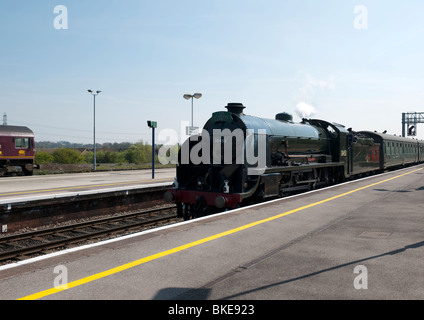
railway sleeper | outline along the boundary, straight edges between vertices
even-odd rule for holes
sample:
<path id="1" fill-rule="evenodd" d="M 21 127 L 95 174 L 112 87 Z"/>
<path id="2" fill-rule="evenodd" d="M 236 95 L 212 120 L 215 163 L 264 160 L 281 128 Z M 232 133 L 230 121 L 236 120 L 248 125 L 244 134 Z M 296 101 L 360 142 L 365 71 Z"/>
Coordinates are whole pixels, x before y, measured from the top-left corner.
<path id="1" fill-rule="evenodd" d="M 15 256 L 9 256 L 15 260 L 22 261 L 29 259 L 30 257 L 26 255 L 19 255 Z"/>
<path id="2" fill-rule="evenodd" d="M 97 230 L 108 230 L 112 228 L 104 225 L 93 225 L 91 226 L 90 227 Z"/>
<path id="3" fill-rule="evenodd" d="M 30 239 L 44 243 L 48 243 L 49 241 L 45 239 L 38 236 L 37 237 L 33 237 Z"/>
<path id="4" fill-rule="evenodd" d="M 59 233 L 55 233 L 51 235 L 67 239 L 70 238 L 71 238 L 71 236 L 61 233 L 57 232 Z"/>

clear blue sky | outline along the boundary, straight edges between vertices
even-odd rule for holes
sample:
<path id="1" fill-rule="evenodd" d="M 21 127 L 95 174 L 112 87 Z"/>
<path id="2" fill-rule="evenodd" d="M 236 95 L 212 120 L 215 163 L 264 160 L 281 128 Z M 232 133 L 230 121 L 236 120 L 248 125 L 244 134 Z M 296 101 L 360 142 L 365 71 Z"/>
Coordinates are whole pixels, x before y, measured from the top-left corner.
<path id="1" fill-rule="evenodd" d="M 170 128 L 180 132 L 181 121 L 190 121 L 191 103 L 183 98 L 184 93 L 202 92 L 203 98 L 194 101 L 194 124 L 201 127 L 213 112 L 220 110 L 229 102 L 243 102 L 246 113 L 273 119 L 276 113 L 285 111 L 293 114 L 296 122 L 301 119 L 295 114 L 298 103 L 314 107 L 313 117 L 341 123 L 356 130 L 386 130 L 390 133 L 401 135 L 401 113 L 412 111 L 424 112 L 424 1 L 411 1 L 348 1 L 221 0 L 103 1 L 96 0 L 26 1 L 1 0 L 0 5 L 0 114 L 7 113 L 9 125 L 26 125 L 33 129 L 37 140 L 66 141 L 91 143 L 93 127 L 93 100 L 87 89 L 102 90 L 96 101 L 96 142 L 150 141 L 151 135 L 146 120 L 157 120 L 159 130 Z M 68 29 L 56 29 L 54 7 L 64 5 L 67 9 Z M 359 15 L 353 11 L 358 4 L 367 8 L 366 29 L 354 28 Z M 418 137 L 424 139 L 424 123 L 418 127 Z"/>

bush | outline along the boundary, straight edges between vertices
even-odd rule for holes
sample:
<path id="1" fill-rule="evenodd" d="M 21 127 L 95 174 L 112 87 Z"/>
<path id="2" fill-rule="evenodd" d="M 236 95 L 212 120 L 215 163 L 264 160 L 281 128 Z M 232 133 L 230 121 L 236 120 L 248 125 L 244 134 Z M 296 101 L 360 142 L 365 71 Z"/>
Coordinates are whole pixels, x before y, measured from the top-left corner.
<path id="1" fill-rule="evenodd" d="M 99 163 L 121 163 L 126 162 L 124 153 L 122 152 L 110 151 L 106 151 L 100 150 L 96 152 L 96 162 Z M 93 157 L 93 154 L 91 151 L 91 161 Z"/>
<path id="2" fill-rule="evenodd" d="M 135 145 L 131 145 L 129 149 L 125 151 L 124 158 L 130 163 L 135 163 L 137 164 L 142 163 L 146 163 L 151 161 L 151 158 L 152 146 L 147 144 L 147 143 L 140 142 Z"/>
<path id="3" fill-rule="evenodd" d="M 131 163 L 135 164 L 150 163 L 152 155 L 152 146 L 145 142 L 142 141 L 135 144 L 131 145 L 124 152 L 121 147 L 118 151 L 105 151 L 101 149 L 96 149 L 96 163 L 103 164 L 108 163 Z M 93 163 L 93 151 L 89 151 L 82 154 L 77 149 L 65 148 L 57 148 L 52 154 L 42 151 L 37 152 L 36 157 L 36 164 L 48 164 L 52 163 L 59 164 L 89 164 Z M 158 156 L 155 154 L 155 161 L 158 162 Z"/>
<path id="4" fill-rule="evenodd" d="M 83 153 L 83 157 L 85 161 L 85 163 L 89 164 L 92 163 L 93 163 L 93 152 L 91 151 L 89 151 L 84 154 Z M 97 157 L 97 151 L 96 153 L 96 159 Z"/>
<path id="5" fill-rule="evenodd" d="M 81 164 L 85 163 L 85 161 L 84 157 L 79 151 L 71 149 L 64 148 L 60 148 L 56 150 L 53 153 L 54 162 L 60 164 Z"/>
<path id="6" fill-rule="evenodd" d="M 38 164 L 45 164 L 52 163 L 54 162 L 54 158 L 53 155 L 47 152 L 43 151 L 37 151 L 35 155 L 35 163 Z"/>

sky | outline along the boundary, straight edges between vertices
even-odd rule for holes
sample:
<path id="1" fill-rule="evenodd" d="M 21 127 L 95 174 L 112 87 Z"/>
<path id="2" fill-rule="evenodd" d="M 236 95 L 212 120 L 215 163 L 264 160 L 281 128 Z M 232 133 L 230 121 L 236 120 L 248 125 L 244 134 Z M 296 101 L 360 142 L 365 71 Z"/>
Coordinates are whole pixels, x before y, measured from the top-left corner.
<path id="1" fill-rule="evenodd" d="M 395 1 L 379 0 L 302 0 L 211 0 L 207 1 L 181 0 L 136 1 L 64 0 L 0 0 L 0 115 L 6 113 L 8 125 L 26 125 L 34 131 L 37 141 L 67 141 L 81 143 L 93 143 L 93 97 L 86 89 L 102 90 L 96 98 L 96 143 L 151 141 L 151 132 L 146 120 L 158 121 L 157 135 L 172 130 L 181 136 L 191 118 L 191 101 L 183 98 L 184 94 L 202 93 L 202 98 L 193 101 L 194 126 L 202 127 L 214 111 L 224 111 L 228 102 L 244 103 L 246 114 L 273 119 L 277 113 L 286 112 L 293 114 L 294 121 L 301 121 L 300 108 L 309 112 L 305 116 L 340 123 L 356 131 L 369 130 L 402 135 L 401 117 L 403 112 L 424 112 L 424 2 L 420 0 Z M 418 138 L 424 139 L 424 123 L 417 127 Z"/>

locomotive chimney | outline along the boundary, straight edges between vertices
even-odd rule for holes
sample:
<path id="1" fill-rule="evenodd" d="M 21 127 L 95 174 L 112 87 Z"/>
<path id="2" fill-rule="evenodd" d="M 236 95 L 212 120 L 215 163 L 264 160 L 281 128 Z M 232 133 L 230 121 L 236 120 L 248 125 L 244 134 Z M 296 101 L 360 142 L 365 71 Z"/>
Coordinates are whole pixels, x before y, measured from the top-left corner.
<path id="1" fill-rule="evenodd" d="M 239 115 L 243 115 L 243 109 L 245 108 L 242 103 L 228 103 L 226 107 L 228 112 L 230 112 Z"/>

